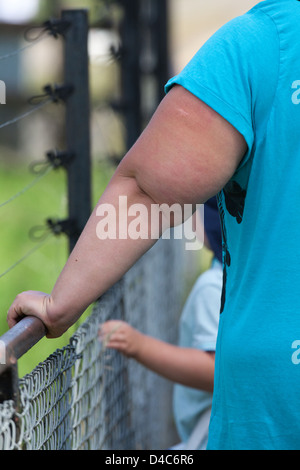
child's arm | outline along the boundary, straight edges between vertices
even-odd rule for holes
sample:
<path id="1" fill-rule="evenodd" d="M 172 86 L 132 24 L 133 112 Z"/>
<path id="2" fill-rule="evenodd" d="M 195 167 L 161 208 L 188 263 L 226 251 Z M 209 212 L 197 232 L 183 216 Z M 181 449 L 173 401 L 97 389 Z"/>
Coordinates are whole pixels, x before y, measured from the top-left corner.
<path id="1" fill-rule="evenodd" d="M 121 321 L 112 320 L 103 324 L 100 331 L 100 336 L 106 347 L 115 349 L 126 356 L 134 359 L 154 372 L 172 381 L 186 386 L 211 392 L 213 391 L 214 375 L 214 353 L 207 352 L 192 348 L 184 348 L 167 343 L 141 333 L 126 323 Z"/>

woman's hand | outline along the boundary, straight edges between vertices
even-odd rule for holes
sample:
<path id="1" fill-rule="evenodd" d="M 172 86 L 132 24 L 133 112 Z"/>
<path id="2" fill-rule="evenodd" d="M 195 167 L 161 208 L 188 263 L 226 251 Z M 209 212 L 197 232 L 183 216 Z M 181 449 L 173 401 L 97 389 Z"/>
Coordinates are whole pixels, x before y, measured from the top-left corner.
<path id="1" fill-rule="evenodd" d="M 39 318 L 45 325 L 47 332 L 47 338 L 56 338 L 62 335 L 68 327 L 63 325 L 63 319 L 58 317 L 54 313 L 53 304 L 51 295 L 36 291 L 27 291 L 17 295 L 17 296 L 10 307 L 7 314 L 7 320 L 9 328 L 11 328 L 17 324 L 20 320 L 26 316 L 33 316 Z"/>

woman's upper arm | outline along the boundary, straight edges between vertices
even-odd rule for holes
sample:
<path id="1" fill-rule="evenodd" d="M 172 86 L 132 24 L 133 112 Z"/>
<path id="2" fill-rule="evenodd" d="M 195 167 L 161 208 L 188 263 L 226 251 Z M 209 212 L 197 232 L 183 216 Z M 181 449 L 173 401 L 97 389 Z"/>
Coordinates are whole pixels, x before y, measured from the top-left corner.
<path id="1" fill-rule="evenodd" d="M 228 122 L 211 108 L 181 86 L 174 86 L 162 101 L 147 127 L 123 160 L 119 169 L 121 174 L 135 177 L 140 188 L 158 204 L 166 203 L 195 204 L 202 203 L 222 189 L 234 173 L 247 150 L 247 145 L 243 136 Z"/>

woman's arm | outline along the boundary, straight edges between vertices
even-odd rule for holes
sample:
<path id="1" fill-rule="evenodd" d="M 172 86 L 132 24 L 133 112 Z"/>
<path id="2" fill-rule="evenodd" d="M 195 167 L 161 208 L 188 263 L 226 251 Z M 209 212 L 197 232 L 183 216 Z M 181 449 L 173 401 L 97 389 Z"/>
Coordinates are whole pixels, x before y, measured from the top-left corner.
<path id="1" fill-rule="evenodd" d="M 149 124 L 138 140 L 121 162 L 88 222 L 54 287 L 51 295 L 33 291 L 26 292 L 18 295 L 8 311 L 8 323 L 10 328 L 25 315 L 38 316 L 44 323 L 48 332 L 47 337 L 58 337 L 74 323 L 87 307 L 122 277 L 125 272 L 155 243 L 150 234 L 142 239 L 134 240 L 129 237 L 101 240 L 97 235 L 97 227 L 100 220 L 99 211 L 107 203 L 115 208 L 117 223 L 123 215 L 119 206 L 120 196 L 126 196 L 128 208 L 135 204 L 142 204 L 145 208 L 146 218 L 151 228 L 151 206 L 163 204 L 167 207 L 175 203 L 181 208 L 186 204 L 194 205 L 203 203 L 210 197 L 216 194 L 231 178 L 247 149 L 245 139 L 228 122 L 197 98 L 180 86 L 175 86 L 163 100 Z M 168 219 L 168 211 L 163 215 L 159 232 L 179 222 Z M 179 220 L 182 215 L 179 209 Z"/>

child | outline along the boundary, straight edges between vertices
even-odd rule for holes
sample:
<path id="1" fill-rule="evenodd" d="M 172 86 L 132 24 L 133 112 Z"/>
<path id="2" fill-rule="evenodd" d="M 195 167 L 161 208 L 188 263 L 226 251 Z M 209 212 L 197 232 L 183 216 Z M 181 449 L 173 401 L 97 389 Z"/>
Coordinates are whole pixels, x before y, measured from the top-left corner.
<path id="1" fill-rule="evenodd" d="M 143 334 L 125 322 L 113 320 L 105 322 L 102 326 L 100 332 L 100 338 L 106 342 L 106 346 L 117 350 L 126 356 L 134 359 L 146 367 L 175 383 L 173 400 L 174 406 L 174 417 L 177 429 L 182 442 L 175 449 L 197 449 L 202 450 L 206 448 L 214 379 L 214 356 L 219 318 L 222 283 L 221 246 L 221 231 L 216 199 L 212 198 L 205 204 L 204 211 L 205 245 L 213 251 L 214 257 L 210 268 L 198 278 L 185 304 L 180 321 L 179 340 L 178 346 L 172 345 Z"/>

